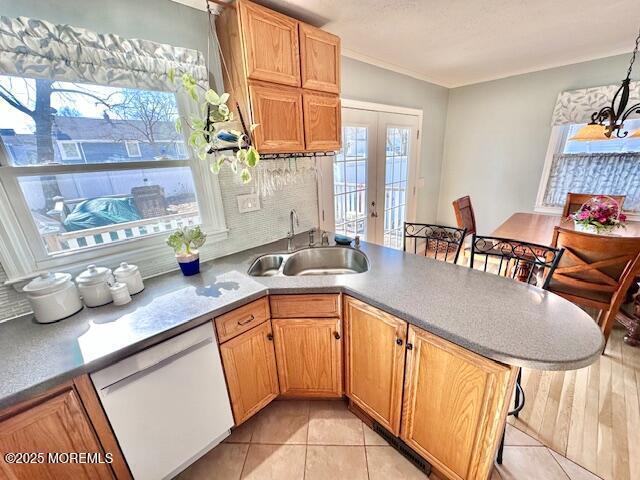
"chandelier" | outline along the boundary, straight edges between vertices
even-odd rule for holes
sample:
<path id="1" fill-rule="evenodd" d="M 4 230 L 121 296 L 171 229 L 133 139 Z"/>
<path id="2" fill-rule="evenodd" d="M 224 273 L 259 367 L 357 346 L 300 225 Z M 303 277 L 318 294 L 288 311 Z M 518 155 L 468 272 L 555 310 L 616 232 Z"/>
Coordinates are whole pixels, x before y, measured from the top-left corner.
<path id="1" fill-rule="evenodd" d="M 635 47 L 632 54 L 626 77 L 612 99 L 611 106 L 606 106 L 592 114 L 590 123 L 580 129 L 570 140 L 590 141 L 593 140 L 604 140 L 611 139 L 615 133 L 615 138 L 624 138 L 628 136 L 628 131 L 624 130 L 624 121 L 633 114 L 640 114 L 640 103 L 637 103 L 628 108 L 627 107 L 630 95 L 630 78 L 640 42 L 640 30 L 635 41 Z M 629 137 L 634 138 L 640 137 L 640 128 Z"/>

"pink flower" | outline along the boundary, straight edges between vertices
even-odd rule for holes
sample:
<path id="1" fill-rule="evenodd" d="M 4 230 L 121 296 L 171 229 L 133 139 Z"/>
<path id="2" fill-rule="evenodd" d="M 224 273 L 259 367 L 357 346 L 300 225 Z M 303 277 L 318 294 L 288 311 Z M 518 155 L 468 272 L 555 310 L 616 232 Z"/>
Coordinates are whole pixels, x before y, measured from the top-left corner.
<path id="1" fill-rule="evenodd" d="M 627 218 L 625 214 L 624 213 L 620 213 L 618 217 L 618 220 L 621 222 L 625 222 Z"/>

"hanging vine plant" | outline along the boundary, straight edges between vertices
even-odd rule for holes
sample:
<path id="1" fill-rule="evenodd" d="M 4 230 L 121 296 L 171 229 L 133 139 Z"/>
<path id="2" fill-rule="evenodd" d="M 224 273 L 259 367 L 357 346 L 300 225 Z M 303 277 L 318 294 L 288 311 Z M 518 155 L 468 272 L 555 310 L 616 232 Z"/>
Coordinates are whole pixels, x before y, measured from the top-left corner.
<path id="1" fill-rule="evenodd" d="M 188 145 L 200 160 L 205 161 L 208 155 L 218 153 L 211 161 L 209 168 L 214 174 L 218 174 L 226 163 L 234 173 L 239 175 L 242 182 L 246 184 L 250 182 L 252 178 L 251 172 L 258 164 L 260 160 L 260 155 L 256 148 L 251 144 L 251 135 L 258 125 L 252 124 L 247 135 L 245 124 L 239 110 L 239 120 L 235 120 L 234 116 L 227 104 L 229 97 L 228 93 L 219 94 L 213 89 L 207 89 L 200 85 L 190 73 L 177 74 L 172 68 L 167 74 L 170 81 L 175 84 L 179 81 L 179 87 L 185 90 L 194 101 L 198 103 L 198 113 L 193 115 L 189 119 L 178 117 L 175 124 L 176 131 L 181 134 L 185 124 L 189 130 Z"/>

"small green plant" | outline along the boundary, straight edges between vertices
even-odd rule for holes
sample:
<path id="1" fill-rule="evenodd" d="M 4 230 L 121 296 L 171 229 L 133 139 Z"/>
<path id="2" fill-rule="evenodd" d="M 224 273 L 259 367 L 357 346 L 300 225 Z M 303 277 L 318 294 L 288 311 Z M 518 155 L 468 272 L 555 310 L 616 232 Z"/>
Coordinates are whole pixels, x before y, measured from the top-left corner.
<path id="1" fill-rule="evenodd" d="M 204 244 L 206 240 L 206 234 L 202 232 L 200 225 L 193 227 L 185 226 L 173 232 L 166 240 L 167 245 L 174 249 L 176 255 L 190 255 Z"/>
<path id="2" fill-rule="evenodd" d="M 205 161 L 208 154 L 219 148 L 227 145 L 231 141 L 237 142 L 237 153 L 233 154 L 221 153 L 211 161 L 209 168 L 214 174 L 218 174 L 224 164 L 228 164 L 233 172 L 239 174 L 243 183 L 249 183 L 252 177 L 251 170 L 256 167 L 260 160 L 260 153 L 252 146 L 247 146 L 247 137 L 244 132 L 227 128 L 218 130 L 216 126 L 233 120 L 233 114 L 227 105 L 229 98 L 229 93 L 219 94 L 212 89 L 206 89 L 198 83 L 190 73 L 184 73 L 180 76 L 180 85 L 194 101 L 199 103 L 199 113 L 191 116 L 188 120 L 179 117 L 176 121 L 175 126 L 177 132 L 181 133 L 183 129 L 183 123 L 187 125 L 190 131 L 188 144 L 198 158 Z M 177 82 L 176 70 L 171 69 L 168 73 L 169 80 L 173 83 Z M 250 125 L 250 134 L 257 128 L 258 124 Z"/>

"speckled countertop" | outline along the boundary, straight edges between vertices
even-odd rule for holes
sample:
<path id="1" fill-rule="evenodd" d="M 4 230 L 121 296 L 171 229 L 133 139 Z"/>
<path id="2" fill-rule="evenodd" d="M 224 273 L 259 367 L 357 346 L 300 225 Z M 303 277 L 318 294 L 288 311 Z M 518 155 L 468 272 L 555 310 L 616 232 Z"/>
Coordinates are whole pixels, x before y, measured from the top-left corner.
<path id="1" fill-rule="evenodd" d="M 279 241 L 202 264 L 202 274 L 184 278 L 179 271 L 146 280 L 146 290 L 135 296 L 133 302 L 124 307 L 108 306 L 84 310 L 72 317 L 53 324 L 37 324 L 28 316 L 0 324 L 0 409 L 81 374 L 95 371 L 129 355 L 205 322 L 218 315 L 270 293 L 344 292 L 488 358 L 512 365 L 548 370 L 570 370 L 588 365 L 597 359 L 603 345 L 603 337 L 592 319 L 578 307 L 555 295 L 512 280 L 370 244 L 361 245 L 372 265 L 367 273 L 348 275 L 281 277 L 251 277 L 246 273 L 253 260 L 261 254 L 284 250 L 285 242 Z"/>

